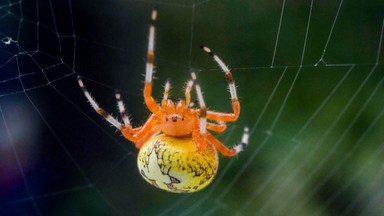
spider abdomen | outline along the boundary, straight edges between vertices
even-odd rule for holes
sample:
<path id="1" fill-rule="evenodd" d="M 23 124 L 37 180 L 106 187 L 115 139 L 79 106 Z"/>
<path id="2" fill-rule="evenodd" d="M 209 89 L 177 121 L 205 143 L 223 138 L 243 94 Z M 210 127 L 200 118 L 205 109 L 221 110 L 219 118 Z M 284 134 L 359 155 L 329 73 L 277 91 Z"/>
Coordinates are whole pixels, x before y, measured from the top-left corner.
<path id="1" fill-rule="evenodd" d="M 139 151 L 138 160 L 137 160 L 139 171 L 145 180 L 156 187 L 170 192 L 181 193 L 185 193 L 199 191 L 208 185 L 213 179 L 217 171 L 218 165 L 218 158 L 217 151 L 210 145 L 203 151 L 198 151 L 192 137 L 174 137 L 161 134 L 147 141 Z"/>

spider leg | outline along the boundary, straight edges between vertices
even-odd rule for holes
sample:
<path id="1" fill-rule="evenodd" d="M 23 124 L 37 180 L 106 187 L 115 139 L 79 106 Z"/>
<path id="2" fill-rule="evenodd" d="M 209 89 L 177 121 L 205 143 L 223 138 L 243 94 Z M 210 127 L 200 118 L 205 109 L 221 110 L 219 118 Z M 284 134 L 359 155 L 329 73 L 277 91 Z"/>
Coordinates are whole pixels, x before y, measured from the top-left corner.
<path id="1" fill-rule="evenodd" d="M 127 115 L 123 101 L 121 99 L 121 94 L 117 89 L 115 95 L 116 98 L 118 107 L 121 117 L 123 120 L 125 127 L 130 127 L 132 128 L 128 115 Z"/>
<path id="2" fill-rule="evenodd" d="M 191 105 L 191 97 L 190 93 L 192 89 L 193 85 L 193 80 L 191 79 L 192 80 L 188 81 L 185 91 L 185 104 L 187 108 Z"/>
<path id="3" fill-rule="evenodd" d="M 233 113 L 225 113 L 213 111 L 207 111 L 207 118 L 211 120 L 222 121 L 228 122 L 229 121 L 236 121 L 239 116 L 240 112 L 240 104 L 237 97 L 237 93 L 235 83 L 231 73 L 229 69 L 219 57 L 215 54 L 209 48 L 204 46 L 199 46 L 216 61 L 220 67 L 225 73 L 225 76 L 227 80 L 231 97 L 232 103 Z"/>
<path id="4" fill-rule="evenodd" d="M 244 150 L 245 148 L 248 144 L 249 135 L 249 131 L 248 127 L 245 127 L 244 130 L 242 137 L 241 143 L 235 146 L 231 149 L 230 149 L 223 144 L 211 134 L 209 133 L 206 134 L 207 141 L 213 145 L 215 146 L 215 147 L 222 155 L 227 156 L 233 156 Z"/>
<path id="5" fill-rule="evenodd" d="M 214 131 L 217 132 L 224 132 L 226 128 L 226 124 L 223 122 L 214 123 L 210 122 L 207 122 L 207 126 L 206 124 L 208 130 Z"/>
<path id="6" fill-rule="evenodd" d="M 139 131 L 141 130 L 142 126 L 140 126 L 132 129 L 133 133 L 134 134 L 135 134 Z"/>
<path id="7" fill-rule="evenodd" d="M 133 129 L 131 125 L 128 118 L 125 113 L 125 109 L 119 94 L 116 94 L 116 97 L 120 112 L 122 115 L 124 121 L 124 125 L 116 119 L 111 115 L 106 112 L 103 108 L 99 107 L 98 103 L 95 100 L 91 95 L 85 86 L 80 76 L 76 78 L 78 79 L 78 83 L 86 98 L 87 98 L 94 110 L 106 120 L 123 133 L 123 134 L 128 140 L 133 141 L 134 141 L 134 139 L 133 135 L 137 133 L 143 127 L 134 128 Z"/>
<path id="8" fill-rule="evenodd" d="M 121 131 L 125 138 L 134 142 L 136 146 L 136 147 L 140 149 L 142 145 L 146 140 L 141 141 L 144 138 L 148 139 L 153 135 L 158 132 L 160 131 L 160 127 L 159 122 L 155 115 L 153 113 L 148 119 L 144 125 L 143 125 L 138 129 L 123 128 Z M 146 134 L 150 134 L 151 136 L 150 136 Z"/>
<path id="9" fill-rule="evenodd" d="M 199 122 L 195 123 L 195 127 L 199 129 L 195 130 L 194 129 L 193 135 L 198 150 L 204 150 L 206 146 L 206 137 L 205 139 L 206 134 L 207 118 L 206 116 L 207 110 L 200 86 L 197 80 L 196 74 L 193 72 L 191 72 L 192 81 L 194 82 L 197 96 L 200 108 L 198 121 Z M 197 124 L 199 125 L 197 127 L 196 123 Z"/>
<path id="10" fill-rule="evenodd" d="M 216 123 L 208 122 L 207 123 L 206 113 L 207 111 L 201 88 L 197 80 L 196 74 L 193 72 L 191 72 L 192 79 L 187 87 L 188 93 L 189 95 L 190 89 L 191 89 L 193 84 L 195 83 L 195 88 L 198 100 L 200 106 L 199 119 L 199 124 L 198 128 L 200 133 L 195 132 L 194 137 L 198 137 L 196 143 L 199 143 L 199 146 L 197 146 L 199 150 L 203 150 L 206 146 L 205 136 L 207 128 L 208 129 L 217 132 L 223 132 L 226 128 L 226 126 L 224 122 L 220 121 Z M 186 94 L 187 96 L 187 91 Z"/>
<path id="11" fill-rule="evenodd" d="M 146 141 L 147 141 L 153 136 L 161 131 L 161 127 L 162 126 L 158 125 L 156 126 L 155 126 L 151 129 L 145 133 L 144 133 L 143 137 L 136 142 L 135 141 L 135 146 L 139 149 L 144 145 Z"/>
<path id="12" fill-rule="evenodd" d="M 168 79 L 164 87 L 164 90 L 162 104 L 163 104 L 167 103 L 169 95 L 170 89 L 170 82 Z"/>
<path id="13" fill-rule="evenodd" d="M 152 94 L 152 80 L 154 64 L 154 46 L 155 40 L 154 42 L 155 34 L 155 25 L 157 17 L 157 10 L 155 7 L 152 12 L 151 19 L 151 24 L 149 30 L 148 48 L 147 57 L 146 67 L 145 84 L 143 94 L 144 92 L 144 99 L 147 106 L 149 110 L 153 113 L 157 113 L 160 109 L 159 105 L 158 104 L 153 98 L 151 94 Z"/>
<path id="14" fill-rule="evenodd" d="M 94 110 L 106 120 L 110 123 L 115 127 L 120 130 L 122 130 L 124 126 L 123 124 L 106 112 L 103 108 L 99 107 L 98 103 L 95 100 L 91 95 L 85 86 L 80 76 L 77 77 L 78 83 L 85 96 L 88 100 Z"/>

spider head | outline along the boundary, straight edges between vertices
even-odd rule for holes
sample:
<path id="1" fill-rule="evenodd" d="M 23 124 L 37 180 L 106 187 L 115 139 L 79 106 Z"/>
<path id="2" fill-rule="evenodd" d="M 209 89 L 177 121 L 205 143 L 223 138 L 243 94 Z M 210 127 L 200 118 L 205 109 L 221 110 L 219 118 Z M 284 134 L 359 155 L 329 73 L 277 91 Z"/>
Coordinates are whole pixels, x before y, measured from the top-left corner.
<path id="1" fill-rule="evenodd" d="M 172 136 L 183 136 L 191 134 L 192 130 L 192 114 L 189 109 L 186 105 L 184 100 L 180 100 L 174 101 L 170 99 L 166 99 L 168 100 L 163 100 L 162 104 L 162 108 L 164 115 L 162 119 L 162 131 L 166 134 Z"/>

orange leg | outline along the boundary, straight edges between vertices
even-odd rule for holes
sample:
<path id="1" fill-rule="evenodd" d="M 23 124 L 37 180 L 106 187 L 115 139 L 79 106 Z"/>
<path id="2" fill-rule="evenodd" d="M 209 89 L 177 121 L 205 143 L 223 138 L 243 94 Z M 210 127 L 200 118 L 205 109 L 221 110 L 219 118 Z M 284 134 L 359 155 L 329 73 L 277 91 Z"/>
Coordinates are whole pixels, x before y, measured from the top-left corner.
<path id="1" fill-rule="evenodd" d="M 154 63 L 154 47 L 155 29 L 155 25 L 157 17 L 157 9 L 152 10 L 151 20 L 151 24 L 149 29 L 148 48 L 147 55 L 146 70 L 144 92 L 144 99 L 146 104 L 148 108 L 151 112 L 157 114 L 160 109 L 159 105 L 158 104 L 153 98 L 151 95 L 152 91 L 152 79 Z"/>
<path id="2" fill-rule="evenodd" d="M 188 88 L 192 88 L 192 84 L 195 84 L 195 88 L 200 108 L 195 114 L 197 114 L 195 117 L 194 121 L 192 134 L 198 151 L 202 151 L 205 150 L 206 146 L 206 138 L 205 138 L 207 126 L 207 121 L 206 114 L 207 110 L 200 86 L 197 80 L 197 78 L 196 73 L 192 71 L 191 74 L 192 80 L 191 87 L 186 87 Z M 186 95 L 190 93 L 186 92 Z"/>
<path id="3" fill-rule="evenodd" d="M 237 151 L 234 149 L 230 149 L 228 148 L 212 135 L 213 134 L 207 133 L 206 135 L 207 141 L 213 145 L 222 155 L 227 156 L 233 156 L 237 154 Z"/>
<path id="4" fill-rule="evenodd" d="M 232 99 L 232 101 L 233 113 L 226 113 L 214 111 L 207 110 L 207 119 L 218 121 L 230 122 L 235 121 L 238 119 L 240 112 L 240 104 L 238 100 L 236 99 Z"/>
<path id="5" fill-rule="evenodd" d="M 244 150 L 248 144 L 249 138 L 249 131 L 248 127 L 245 127 L 243 133 L 241 140 L 241 142 L 237 145 L 235 146 L 231 149 L 228 148 L 213 136 L 212 134 L 208 133 L 206 134 L 207 142 L 211 143 L 222 155 L 227 156 L 233 156 Z"/>
<path id="6" fill-rule="evenodd" d="M 141 148 L 152 136 L 161 131 L 161 127 L 162 126 L 159 125 L 155 126 L 144 134 L 144 136 L 136 142 L 135 141 L 135 145 L 138 149 L 142 149 Z"/>
<path id="7" fill-rule="evenodd" d="M 205 130 L 204 133 L 201 133 L 201 124 L 199 122 L 199 118 L 197 118 L 193 126 L 194 128 L 192 132 L 192 136 L 196 145 L 197 150 L 200 151 L 204 151 L 206 147 L 206 134 Z"/>
<path id="8" fill-rule="evenodd" d="M 152 114 L 148 119 L 146 123 L 142 126 L 134 129 L 125 127 L 121 129 L 121 131 L 125 138 L 135 143 L 144 137 L 145 137 L 148 132 L 150 132 L 159 125 L 158 121 L 154 114 Z M 141 148 L 139 147 L 136 145 L 137 148 Z"/>
<path id="9" fill-rule="evenodd" d="M 207 129 L 212 131 L 219 132 L 219 133 L 224 132 L 226 128 L 226 124 L 224 123 L 220 123 L 216 124 L 211 122 L 207 122 L 206 127 L 207 125 Z"/>
<path id="10" fill-rule="evenodd" d="M 124 125 L 116 119 L 111 115 L 106 112 L 103 108 L 102 109 L 88 91 L 83 82 L 80 76 L 78 76 L 78 83 L 84 94 L 90 103 L 93 109 L 106 120 L 123 133 L 123 134 L 128 140 L 133 141 L 136 139 L 132 135 L 136 133 L 136 131 L 140 129 L 142 127 L 136 128 L 132 128 L 132 127 L 126 114 L 125 113 L 125 109 L 120 97 L 120 93 L 116 92 L 116 98 L 117 100 L 120 113 L 124 121 Z"/>
<path id="11" fill-rule="evenodd" d="M 236 121 L 239 116 L 240 112 L 240 105 L 238 100 L 235 82 L 233 78 L 232 74 L 229 69 L 223 61 L 207 47 L 203 46 L 200 46 L 203 50 L 204 51 L 212 57 L 214 61 L 216 61 L 225 74 L 225 77 L 228 83 L 228 87 L 230 92 L 232 103 L 233 113 L 226 113 L 211 111 L 207 111 L 207 119 L 219 121 L 226 121 L 224 122 L 232 121 Z"/>
<path id="12" fill-rule="evenodd" d="M 141 130 L 142 126 L 138 126 L 140 127 L 133 128 L 133 133 L 135 134 Z"/>
<path id="13" fill-rule="evenodd" d="M 153 98 L 151 95 L 152 91 L 152 83 L 148 82 L 145 83 L 144 92 L 144 99 L 147 106 L 150 111 L 155 114 L 159 112 L 160 108 L 158 104 Z"/>

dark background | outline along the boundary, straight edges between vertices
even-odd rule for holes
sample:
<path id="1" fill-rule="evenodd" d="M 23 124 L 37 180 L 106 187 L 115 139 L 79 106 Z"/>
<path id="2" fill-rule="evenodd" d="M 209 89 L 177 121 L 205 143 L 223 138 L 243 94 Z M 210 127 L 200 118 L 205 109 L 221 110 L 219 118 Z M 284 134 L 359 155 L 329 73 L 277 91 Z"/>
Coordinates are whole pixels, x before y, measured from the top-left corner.
<path id="1" fill-rule="evenodd" d="M 382 31 L 384 10 L 382 1 L 270 1 L 266 0 L 232 1 L 126 1 L 58 1 L 36 0 L 14 1 L 0 1 L 0 141 L 0 215 L 278 215 L 383 215 L 384 143 L 382 136 L 384 129 L 383 108 L 384 104 Z M 237 85 L 242 108 L 239 121 L 230 124 L 227 131 L 216 136 L 229 147 L 240 140 L 243 127 L 247 124 L 251 129 L 250 143 L 246 151 L 233 158 L 221 157 L 218 175 L 212 184 L 201 192 L 190 194 L 173 194 L 156 189 L 145 182 L 137 172 L 136 159 L 138 150 L 91 109 L 77 84 L 76 75 L 80 74 L 92 94 L 105 109 L 118 116 L 114 94 L 116 88 L 122 91 L 123 99 L 135 125 L 141 125 L 149 114 L 144 105 L 142 95 L 150 14 L 154 5 L 159 7 L 156 37 L 154 97 L 161 98 L 165 80 L 170 77 L 172 84 L 172 98 L 182 97 L 190 68 L 196 70 L 209 109 L 231 112 L 229 95 L 223 74 L 212 60 L 198 48 L 201 43 L 209 46 L 230 66 Z"/>

